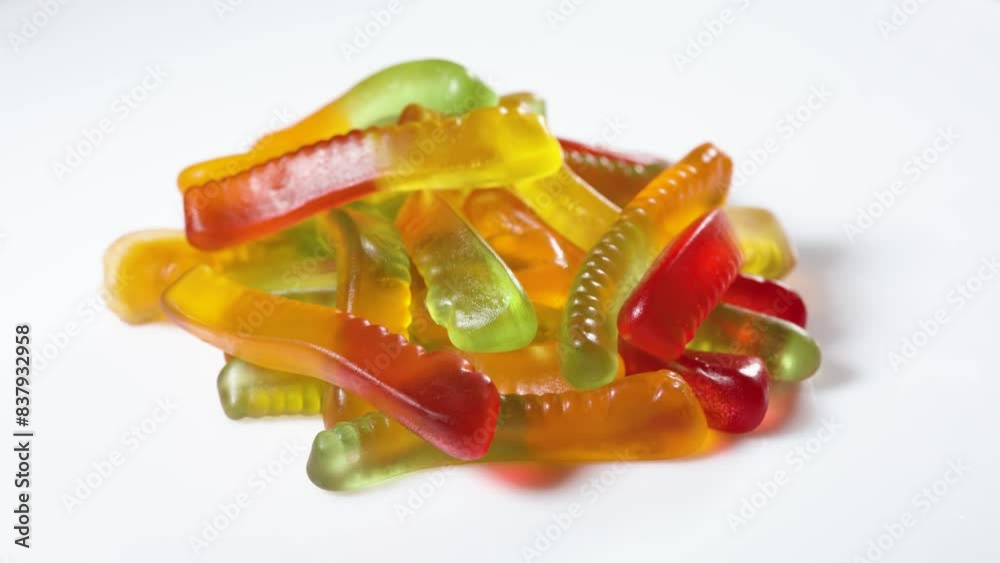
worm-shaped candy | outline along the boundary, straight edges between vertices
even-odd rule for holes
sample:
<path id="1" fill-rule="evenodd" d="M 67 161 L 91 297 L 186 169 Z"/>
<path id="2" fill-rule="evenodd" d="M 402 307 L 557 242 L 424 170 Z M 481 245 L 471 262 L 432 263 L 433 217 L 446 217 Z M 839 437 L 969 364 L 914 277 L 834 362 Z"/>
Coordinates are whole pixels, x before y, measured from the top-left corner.
<path id="1" fill-rule="evenodd" d="M 465 359 L 448 352 L 427 352 L 380 327 L 332 308 L 295 301 L 246 288 L 202 265 L 191 270 L 166 290 L 163 296 L 164 310 L 172 320 L 196 336 L 232 355 L 269 369 L 297 373 L 323 379 L 368 399 L 373 405 L 451 455 L 465 459 L 475 459 L 486 453 L 492 436 L 499 403 L 499 394 L 489 378 L 475 371 Z M 483 440 L 469 440 L 474 436 L 486 436 Z"/>
<path id="2" fill-rule="evenodd" d="M 367 213 L 349 207 L 332 211 L 317 218 L 320 229 L 329 237 L 336 252 L 338 274 L 336 307 L 343 311 L 385 327 L 391 333 L 404 334 L 410 325 L 410 263 L 405 246 L 392 222 L 376 213 Z"/>
<path id="3" fill-rule="evenodd" d="M 576 388 L 591 389 L 611 382 L 618 367 L 618 333 L 616 323 L 621 306 L 661 251 L 679 233 L 697 217 L 722 204 L 728 190 L 731 173 L 731 160 L 713 145 L 705 144 L 695 149 L 682 160 L 656 177 L 623 210 L 621 216 L 589 252 L 572 285 L 565 309 L 559 337 L 562 371 L 567 378 Z"/>
<path id="4" fill-rule="evenodd" d="M 556 342 L 544 342 L 530 345 L 514 351 L 497 353 L 483 353 L 461 352 L 477 371 L 490 377 L 500 393 L 506 395 L 538 395 L 556 393 L 562 393 L 574 390 L 561 375 Z M 324 419 L 327 428 L 338 422 L 345 421 L 375 409 L 358 396 L 338 390 L 338 392 L 328 393 L 323 407 Z M 616 379 L 623 377 L 625 373 L 624 362 L 616 374 Z M 664 369 L 662 362 L 654 370 Z"/>
<path id="5" fill-rule="evenodd" d="M 369 194 L 429 189 L 455 189 L 470 186 L 499 186 L 552 174 L 561 166 L 562 156 L 559 144 L 546 128 L 540 116 L 510 110 L 504 107 L 476 109 L 463 116 L 370 128 L 336 136 L 257 165 L 237 174 L 191 188 L 184 193 L 185 222 L 189 241 L 198 248 L 211 249 L 229 246 L 264 236 L 289 226 L 318 212 Z"/>
<path id="6" fill-rule="evenodd" d="M 299 415 L 315 415 L 320 413 L 324 395 L 331 386 L 323 380 L 294 374 L 266 369 L 235 358 L 227 363 L 218 376 L 217 385 L 221 404 L 226 415 L 232 419 L 240 419 L 245 417 L 258 418 L 268 416 Z"/>
<path id="7" fill-rule="evenodd" d="M 618 218 L 622 206 L 627 204 L 633 196 L 667 166 L 667 162 L 650 157 L 628 155 L 560 138 L 565 160 L 564 166 L 553 175 L 517 183 L 513 186 L 514 192 L 554 230 L 584 250 L 589 250 Z M 601 185 L 591 184 L 596 181 Z"/>
<path id="8" fill-rule="evenodd" d="M 411 259 L 427 286 L 426 307 L 434 321 L 447 329 L 451 342 L 461 350 L 495 352 L 517 349 L 531 342 L 537 331 L 537 318 L 530 302 L 514 275 L 483 239 L 458 214 L 449 204 L 430 191 L 412 194 L 397 216 L 396 224 L 409 251 Z"/>
<path id="9" fill-rule="evenodd" d="M 756 357 L 728 354 L 688 351 L 675 361 L 666 362 L 622 342 L 619 349 L 629 374 L 665 369 L 673 370 L 685 380 L 695 393 L 705 413 L 709 428 L 729 433 L 742 433 L 751 431 L 759 426 L 767 412 L 770 376 L 763 361 Z"/>
<path id="10" fill-rule="evenodd" d="M 600 226 L 613 224 L 619 214 L 619 208 L 608 200 L 573 172 L 569 167 L 564 165 L 553 174 L 543 177 L 524 180 L 513 185 L 513 192 L 557 232 L 568 239 L 581 249 L 588 250 L 599 240 L 602 232 Z"/>
<path id="11" fill-rule="evenodd" d="M 360 82 L 334 101 L 289 127 L 274 132 L 260 139 L 247 153 L 217 158 L 190 166 L 179 175 L 178 184 L 182 191 L 236 174 L 292 151 L 352 130 L 365 128 L 394 121 L 407 104 L 416 103 L 448 115 L 458 115 L 476 108 L 497 105 L 497 96 L 489 87 L 458 64 L 442 60 L 419 60 L 399 64 L 384 69 Z"/>
<path id="12" fill-rule="evenodd" d="M 782 319 L 805 328 L 807 317 L 807 310 L 803 299 L 792 289 L 779 281 L 751 275 L 741 274 L 733 282 L 726 291 L 722 298 L 723 302 L 739 307 Z"/>
<path id="13" fill-rule="evenodd" d="M 541 333 L 557 334 L 560 315 L 554 314 L 543 317 L 538 311 L 543 308 L 555 312 L 560 311 L 564 305 L 572 279 L 583 260 L 583 252 L 544 223 L 536 214 L 514 195 L 503 189 L 485 189 L 473 191 L 466 199 L 463 207 L 464 215 L 478 232 L 515 274 L 535 308 L 539 319 Z M 549 317 L 553 318 L 551 325 L 543 327 Z"/>
<path id="14" fill-rule="evenodd" d="M 316 218 L 316 226 L 337 257 L 337 289 L 334 305 L 343 311 L 385 327 L 388 331 L 397 334 L 405 332 L 410 324 L 410 265 L 405 248 L 392 222 L 374 211 L 361 206 L 354 206 L 332 211 Z M 219 375 L 219 390 L 225 411 L 231 418 L 269 416 L 288 414 L 319 414 L 320 399 L 330 389 L 334 397 L 350 395 L 345 391 L 310 377 L 267 369 L 233 359 Z M 362 398 L 351 395 L 355 401 L 365 402 Z"/>
<path id="15" fill-rule="evenodd" d="M 787 321 L 730 305 L 721 302 L 702 324 L 694 338 L 688 345 L 689 350 L 756 356 L 764 361 L 772 379 L 780 381 L 800 381 L 814 374 L 820 365 L 821 356 L 819 346 L 801 327 Z"/>
<path id="16" fill-rule="evenodd" d="M 794 269 L 797 259 L 795 250 L 777 219 L 771 211 L 761 208 L 728 206 L 725 210 L 739 241 L 744 258 L 742 273 L 773 279 L 781 279 Z"/>
<path id="17" fill-rule="evenodd" d="M 621 339 L 665 361 L 674 360 L 682 355 L 686 345 L 694 336 L 696 330 L 713 309 L 738 274 L 741 262 L 740 249 L 722 209 L 716 209 L 695 221 L 667 246 L 622 306 L 618 319 L 618 331 Z"/>
<path id="18" fill-rule="evenodd" d="M 241 283 L 255 288 L 328 304 L 336 286 L 335 264 L 331 250 L 318 235 L 312 222 L 307 221 L 269 237 L 228 249 L 212 252 L 202 251 L 191 246 L 182 231 L 163 229 L 138 231 L 122 236 L 109 247 L 104 256 L 104 283 L 108 305 L 123 321 L 135 324 L 163 319 L 160 301 L 162 291 L 193 266 L 203 264 L 219 270 Z"/>
<path id="19" fill-rule="evenodd" d="M 655 460 L 669 459 L 692 453 L 701 446 L 707 435 L 706 418 L 694 394 L 680 377 L 666 370 L 627 377 L 603 389 L 542 395 L 504 395 L 494 441 L 483 461 L 581 462 Z M 330 490 L 352 490 L 418 470 L 455 464 L 461 462 L 436 449 L 402 426 L 380 413 L 371 413 L 353 421 L 340 423 L 316 436 L 307 465 L 308 476 L 319 487 Z"/>
<path id="20" fill-rule="evenodd" d="M 625 153 L 588 145 L 560 137 L 560 143 L 563 149 L 565 162 L 573 172 L 618 207 L 623 207 L 646 185 L 669 165 L 667 161 L 654 157 Z"/>

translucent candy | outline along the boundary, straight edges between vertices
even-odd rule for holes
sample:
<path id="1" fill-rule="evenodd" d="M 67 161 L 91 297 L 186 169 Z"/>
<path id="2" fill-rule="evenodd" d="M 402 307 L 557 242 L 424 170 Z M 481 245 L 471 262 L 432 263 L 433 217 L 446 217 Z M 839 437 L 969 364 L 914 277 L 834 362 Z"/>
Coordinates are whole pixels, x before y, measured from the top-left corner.
<path id="1" fill-rule="evenodd" d="M 664 371 L 630 376 L 602 389 L 527 396 L 504 395 L 494 442 L 483 461 L 595 462 L 667 459 L 690 454 L 699 448 L 707 436 L 706 419 L 694 393 L 678 375 Z M 318 434 L 314 441 L 307 467 L 308 476 L 319 487 L 330 490 L 352 490 L 418 470 L 455 464 L 460 462 L 428 444 L 407 429 L 380 413 L 371 413 L 353 421 L 340 423 Z"/>
<path id="2" fill-rule="evenodd" d="M 784 284 L 775 280 L 743 274 L 737 277 L 722 296 L 722 301 L 732 305 L 782 319 L 804 328 L 806 327 L 807 313 L 805 303 L 796 292 Z"/>
<path id="3" fill-rule="evenodd" d="M 410 262 L 404 245 L 392 222 L 374 213 L 366 213 L 350 207 L 328 212 L 317 219 L 320 227 L 330 239 L 338 257 L 337 308 L 385 327 L 391 333 L 404 334 L 410 325 Z"/>
<path id="4" fill-rule="evenodd" d="M 624 207 L 633 199 L 636 194 L 669 165 L 667 161 L 654 157 L 625 153 L 588 145 L 560 137 L 566 163 L 573 172 L 618 207 Z"/>
<path id="5" fill-rule="evenodd" d="M 695 337 L 687 347 L 691 350 L 754 356 L 764 360 L 771 378 L 780 381 L 798 381 L 813 375 L 819 367 L 821 357 L 819 345 L 799 326 L 786 321 L 722 303 L 718 305 L 700 327 Z"/>
<path id="6" fill-rule="evenodd" d="M 473 351 L 504 351 L 519 348 L 531 342 L 537 332 L 537 318 L 529 300 L 514 275 L 483 239 L 448 204 L 431 192 L 412 194 L 395 221 L 414 264 L 427 286 L 426 307 L 434 321 L 447 329 L 450 341 L 459 349 Z"/>
<path id="7" fill-rule="evenodd" d="M 534 306 L 539 317 L 540 331 L 556 335 L 560 314 L 550 315 L 553 321 L 550 326 L 541 327 L 548 318 L 539 314 L 539 309 L 561 310 L 565 302 L 572 279 L 583 260 L 584 254 L 580 249 L 558 234 L 546 224 L 520 200 L 504 189 L 484 189 L 475 191 L 466 198 L 463 209 L 466 217 L 477 231 L 514 273 Z"/>
<path id="8" fill-rule="evenodd" d="M 236 359 L 231 359 L 220 372 L 217 383 L 221 404 L 226 415 L 231 419 L 254 418 L 269 416 L 296 415 L 315 415 L 321 412 L 323 397 L 330 385 L 322 380 L 290 373 L 270 370 Z"/>
<path id="9" fill-rule="evenodd" d="M 234 245 L 273 233 L 315 213 L 373 193 L 504 185 L 554 173 L 561 166 L 562 156 L 558 143 L 546 129 L 541 117 L 500 107 L 478 109 L 460 117 L 383 126 L 336 136 L 257 165 L 241 173 L 188 189 L 183 195 L 188 240 L 197 248 L 214 249 Z"/>
<path id="10" fill-rule="evenodd" d="M 777 219 L 769 210 L 751 207 L 727 207 L 725 211 L 731 222 L 738 238 L 744 258 L 742 273 L 774 279 L 782 278 L 793 270 L 797 260 L 795 251 Z"/>
<path id="11" fill-rule="evenodd" d="M 281 155 L 355 129 L 362 129 L 394 121 L 406 105 L 416 103 L 447 115 L 459 115 L 480 107 L 497 105 L 497 96 L 490 88 L 460 65 L 445 60 L 419 60 L 399 64 L 384 69 L 360 82 L 340 97 L 297 123 L 263 137 L 247 153 L 219 158 L 193 165 L 182 171 L 178 180 L 179 187 L 184 190 L 237 174 Z"/>
<path id="12" fill-rule="evenodd" d="M 513 185 L 514 192 L 539 216 L 556 231 L 581 249 L 588 250 L 599 240 L 602 232 L 600 225 L 612 225 L 619 215 L 619 208 L 608 200 L 578 176 L 568 166 L 564 166 L 556 172 L 548 176 L 523 180 Z"/>
<path id="13" fill-rule="evenodd" d="M 612 380 L 618 364 L 617 346 L 618 336 L 616 322 L 622 304 L 644 275 L 658 254 L 694 219 L 723 203 L 728 190 L 732 164 L 730 159 L 709 143 L 697 148 L 677 164 L 659 175 L 635 197 L 623 211 L 621 216 L 588 254 L 573 283 L 565 309 L 560 336 L 561 370 L 576 388 L 587 389 L 603 386 Z"/>
<path id="14" fill-rule="evenodd" d="M 537 114 L 544 117 L 546 114 L 546 105 L 544 99 L 533 93 L 529 92 L 516 92 L 502 95 L 499 100 L 499 105 Z"/>
<path id="15" fill-rule="evenodd" d="M 618 331 L 621 339 L 646 352 L 667 361 L 676 359 L 683 353 L 686 345 L 693 337 L 698 327 L 715 306 L 738 273 L 741 262 L 740 250 L 725 215 L 719 210 L 714 210 L 695 221 L 667 246 L 625 302 L 618 317 Z"/>
<path id="16" fill-rule="evenodd" d="M 311 221 L 307 221 L 269 237 L 228 249 L 212 252 L 202 251 L 191 246 L 181 230 L 157 229 L 133 232 L 118 239 L 106 251 L 104 259 L 104 283 L 109 308 L 124 321 L 135 324 L 163 319 L 160 301 L 161 293 L 185 272 L 197 265 L 206 265 L 223 272 L 237 281 L 254 288 L 329 304 L 337 283 L 334 255 Z M 303 266 L 307 261 L 310 265 L 308 272 Z"/>
<path id="17" fill-rule="evenodd" d="M 368 399 L 372 404 L 447 452 L 463 459 L 474 459 L 486 453 L 490 441 L 466 442 L 473 435 L 492 436 L 499 403 L 497 390 L 487 377 L 474 371 L 467 361 L 449 352 L 427 352 L 382 328 L 334 309 L 290 300 L 246 288 L 227 279 L 205 266 L 198 266 L 183 276 L 163 293 L 163 302 L 166 314 L 183 328 L 227 353 L 268 369 L 297 373 L 323 379 Z"/>
<path id="18" fill-rule="evenodd" d="M 666 362 L 622 342 L 619 348 L 629 374 L 665 369 L 671 369 L 683 378 L 694 391 L 704 411 L 710 428 L 727 433 L 742 433 L 751 431 L 760 425 L 768 409 L 770 377 L 763 361 L 756 357 L 727 354 L 689 351 L 673 362 Z"/>

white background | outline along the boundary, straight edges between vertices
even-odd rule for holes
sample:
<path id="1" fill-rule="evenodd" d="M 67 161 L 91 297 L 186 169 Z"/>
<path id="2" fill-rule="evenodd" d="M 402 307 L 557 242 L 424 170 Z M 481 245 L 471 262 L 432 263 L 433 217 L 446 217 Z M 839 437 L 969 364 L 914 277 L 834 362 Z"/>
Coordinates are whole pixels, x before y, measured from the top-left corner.
<path id="1" fill-rule="evenodd" d="M 854 561 L 908 511 L 914 524 L 884 552 L 883 561 L 998 561 L 998 380 L 995 361 L 1000 278 L 971 284 L 982 289 L 960 308 L 953 291 L 978 275 L 981 261 L 998 253 L 1000 198 L 994 169 L 1000 146 L 1000 1 L 928 0 L 886 37 L 878 25 L 894 13 L 890 0 L 654 2 L 589 0 L 557 22 L 558 1 L 409 2 L 349 61 L 342 47 L 389 2 L 275 2 L 244 0 L 225 14 L 210 0 L 69 2 L 27 41 L 12 39 L 41 8 L 34 0 L 0 2 L 0 113 L 0 258 L 3 264 L 0 331 L 13 335 L 15 323 L 32 323 L 36 364 L 44 346 L 59 351 L 33 376 L 32 549 L 13 546 L 13 454 L 4 446 L 3 549 L 11 561 L 345 561 L 360 560 L 515 561 L 571 502 L 582 503 L 584 512 L 541 554 L 542 561 Z M 610 120 L 626 125 L 612 145 L 676 157 L 704 140 L 714 140 L 741 164 L 770 137 L 779 149 L 733 193 L 732 201 L 769 207 L 779 215 L 800 250 L 801 267 L 788 280 L 805 295 L 825 361 L 779 429 L 741 438 L 716 454 L 679 462 L 629 465 L 620 476 L 601 466 L 588 467 L 554 490 L 522 491 L 498 484 L 476 468 L 414 476 L 352 495 L 326 494 L 307 481 L 302 452 L 287 465 L 275 464 L 288 440 L 307 447 L 321 424 L 316 419 L 236 423 L 223 417 L 214 388 L 221 354 L 171 326 L 127 327 L 100 305 L 101 255 L 110 242 L 131 229 L 183 225 L 175 175 L 190 162 L 236 151 L 270 127 L 276 114 L 299 118 L 382 66 L 425 56 L 457 59 L 503 91 L 531 89 L 548 99 L 552 129 L 570 138 L 597 140 Z M 238 493 L 249 493 L 253 503 L 198 557 L 188 543 Z M 59 179 L 52 166 L 105 117 L 115 126 L 81 164 Z M 64 497 L 117 449 L 125 459 L 85 502 L 68 512 Z M 940 128 L 952 128 L 958 139 L 917 179 L 903 171 L 908 161 L 932 144 Z M 898 178 L 906 188 L 866 230 L 850 239 L 844 230 Z M 808 100 L 812 88 L 826 88 L 833 96 L 788 138 L 778 122 Z M 155 412 L 157 399 L 177 407 L 133 452 L 121 436 Z M 682 68 L 675 58 L 726 8 L 734 19 Z M 125 117 L 114 105 L 158 65 L 167 76 Z M 742 526 L 731 519 L 778 470 L 788 479 Z M 951 461 L 969 468 L 927 511 L 916 497 L 945 475 Z M 283 471 L 262 491 L 247 479 L 269 463 Z M 894 370 L 890 357 L 916 336 L 922 347 Z M 949 320 L 929 339 L 916 334 L 941 309 Z M 430 498 L 401 522 L 396 511 L 422 492 Z M 817 443 L 825 420 L 843 427 L 831 439 Z M 590 479 L 614 480 L 592 503 Z M 9 382 L 0 393 L 12 419 L 13 385 Z M 816 452 L 802 464 L 796 447 Z M 12 337 L 3 353 L 13 367 Z"/>

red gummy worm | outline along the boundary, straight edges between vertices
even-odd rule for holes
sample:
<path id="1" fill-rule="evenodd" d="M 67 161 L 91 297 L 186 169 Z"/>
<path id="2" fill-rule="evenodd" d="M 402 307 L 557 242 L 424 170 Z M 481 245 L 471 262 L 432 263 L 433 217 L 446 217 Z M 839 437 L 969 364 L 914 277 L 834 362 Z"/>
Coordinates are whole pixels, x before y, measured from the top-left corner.
<path id="1" fill-rule="evenodd" d="M 670 366 L 682 376 L 695 393 L 705 413 L 710 427 L 727 433 L 739 433 L 748 432 L 756 428 L 764 418 L 768 405 L 769 374 L 763 361 L 757 357 L 728 354 L 688 351 Z"/>
<path id="2" fill-rule="evenodd" d="M 619 336 L 625 342 L 665 361 L 674 360 L 684 352 L 685 345 L 693 338 L 698 327 L 716 305 L 723 294 L 738 274 L 742 258 L 736 238 L 725 214 L 717 208 L 696 220 L 665 248 L 622 307 L 618 319 Z"/>
<path id="3" fill-rule="evenodd" d="M 285 228 L 319 211 L 357 198 L 375 191 L 380 170 L 376 167 L 375 138 L 370 132 L 355 131 L 298 150 L 221 180 L 188 189 L 184 194 L 184 208 L 187 236 L 193 246 L 204 249 L 216 249 L 248 241 Z"/>
<path id="4" fill-rule="evenodd" d="M 768 406 L 769 374 L 763 361 L 752 356 L 689 351 L 673 362 L 665 362 L 621 341 L 619 349 L 626 366 L 626 374 L 644 373 L 653 370 L 670 369 L 681 375 L 695 393 L 704 411 L 710 428 L 729 433 L 741 433 L 753 430 L 760 424 L 766 413 Z"/>
<path id="5" fill-rule="evenodd" d="M 741 274 L 734 281 L 722 297 L 723 302 L 766 315 L 782 319 L 805 328 L 807 319 L 807 311 L 804 301 L 796 292 L 786 285 L 778 281 L 756 276 Z"/>

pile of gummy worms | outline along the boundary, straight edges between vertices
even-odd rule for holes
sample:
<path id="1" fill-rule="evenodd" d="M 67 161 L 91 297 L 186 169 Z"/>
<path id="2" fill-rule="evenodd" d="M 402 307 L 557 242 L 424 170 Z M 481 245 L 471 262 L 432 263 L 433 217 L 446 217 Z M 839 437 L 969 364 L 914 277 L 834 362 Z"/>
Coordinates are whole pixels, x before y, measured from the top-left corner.
<path id="1" fill-rule="evenodd" d="M 111 308 L 126 322 L 139 324 L 166 318 L 227 354 L 217 384 L 223 410 L 231 419 L 321 414 L 326 427 L 315 437 L 307 466 L 309 478 L 324 490 L 353 490 L 413 471 L 474 461 L 551 463 L 662 460 L 699 452 L 711 432 L 746 433 L 766 417 L 771 382 L 799 382 L 819 369 L 820 348 L 804 330 L 807 310 L 799 294 L 777 280 L 794 268 L 795 253 L 775 217 L 765 209 L 725 206 L 733 162 L 713 144 L 702 144 L 676 162 L 603 149 L 555 137 L 547 128 L 544 101 L 528 92 L 499 96 L 459 64 L 425 59 L 383 69 L 296 124 L 261 138 L 247 152 L 194 164 L 179 175 L 187 231 L 151 230 L 129 233 L 112 244 L 105 255 L 105 282 Z"/>

